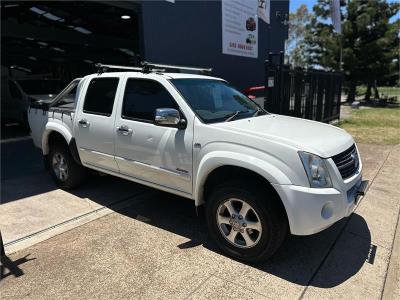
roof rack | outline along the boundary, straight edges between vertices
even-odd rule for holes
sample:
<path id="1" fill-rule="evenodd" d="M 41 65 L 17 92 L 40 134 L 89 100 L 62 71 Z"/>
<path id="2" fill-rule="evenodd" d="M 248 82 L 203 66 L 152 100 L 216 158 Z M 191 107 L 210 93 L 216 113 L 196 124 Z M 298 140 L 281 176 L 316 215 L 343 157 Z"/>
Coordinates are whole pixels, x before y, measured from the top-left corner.
<path id="1" fill-rule="evenodd" d="M 98 73 L 100 74 L 106 72 L 110 69 L 114 69 L 125 70 L 135 71 L 144 73 L 157 72 L 166 72 L 167 69 L 170 69 L 184 71 L 195 71 L 204 73 L 208 74 L 212 72 L 212 68 L 202 68 L 182 66 L 173 65 L 157 64 L 144 61 L 141 63 L 142 67 L 127 66 L 113 65 L 103 64 L 99 63 L 95 64 L 95 67 L 98 68 Z"/>

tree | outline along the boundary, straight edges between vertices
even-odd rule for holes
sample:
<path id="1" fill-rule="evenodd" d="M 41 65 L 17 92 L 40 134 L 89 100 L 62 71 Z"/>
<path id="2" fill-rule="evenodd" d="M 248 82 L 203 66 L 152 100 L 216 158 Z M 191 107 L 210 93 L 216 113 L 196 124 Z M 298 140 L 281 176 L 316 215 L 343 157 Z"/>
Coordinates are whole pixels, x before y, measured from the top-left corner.
<path id="1" fill-rule="evenodd" d="M 316 67 L 320 67 L 327 70 L 336 70 L 340 69 L 340 63 L 341 41 L 340 35 L 334 32 L 334 26 L 328 22 L 331 17 L 330 4 L 331 6 L 331 0 L 318 0 L 317 4 L 313 8 L 313 14 L 309 23 L 306 27 L 305 39 L 307 58 L 307 63 L 312 66 Z"/>
<path id="2" fill-rule="evenodd" d="M 367 85 L 366 100 L 370 99 L 372 87 L 375 93 L 375 98 L 379 98 L 379 93 L 377 87 L 377 82 L 387 77 L 392 73 L 395 66 L 394 60 L 398 55 L 398 48 L 399 40 L 396 23 L 389 20 L 396 14 L 399 9 L 399 4 L 395 3 L 388 3 L 382 0 L 377 0 L 359 1 L 351 0 L 348 4 L 346 17 L 343 23 L 343 66 L 347 79 L 355 84 L 360 83 Z M 351 93 L 349 96 L 349 101 L 353 101 L 356 93 Z M 352 87 L 351 91 L 356 89 Z"/>
<path id="3" fill-rule="evenodd" d="M 294 13 L 290 13 L 289 20 L 289 31 L 287 45 L 286 44 L 287 49 L 286 54 L 288 59 L 291 64 L 297 67 L 307 67 L 304 38 L 306 33 L 306 26 L 310 21 L 312 16 L 308 11 L 307 6 L 303 4 Z"/>
<path id="4" fill-rule="evenodd" d="M 342 65 L 348 89 L 348 102 L 354 101 L 357 85 L 364 83 L 367 87 L 366 97 L 368 101 L 371 94 L 371 89 L 374 89 L 375 97 L 379 98 L 377 82 L 387 79 L 395 73 L 398 65 L 399 46 L 398 23 L 390 20 L 399 10 L 400 5 L 396 3 L 388 3 L 383 0 L 348 0 L 342 15 L 343 25 L 342 35 L 333 32 L 333 26 L 327 22 L 330 17 L 330 0 L 319 0 L 313 8 L 315 15 L 311 20 L 305 39 L 310 64 L 317 65 L 330 70 L 339 68 L 341 53 L 342 55 Z"/>

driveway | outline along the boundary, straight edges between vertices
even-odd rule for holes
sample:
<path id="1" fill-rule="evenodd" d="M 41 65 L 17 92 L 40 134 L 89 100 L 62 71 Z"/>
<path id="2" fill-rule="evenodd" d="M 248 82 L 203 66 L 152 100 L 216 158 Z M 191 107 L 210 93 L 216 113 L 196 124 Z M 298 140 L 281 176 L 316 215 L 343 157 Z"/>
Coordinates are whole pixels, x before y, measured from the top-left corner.
<path id="1" fill-rule="evenodd" d="M 208 238 L 204 217 L 196 217 L 193 202 L 108 176 L 92 176 L 87 185 L 71 193 L 58 190 L 44 171 L 40 162 L 40 153 L 30 152 L 31 140 L 16 142 L 2 144 L 2 195 L 3 203 L 0 207 L 0 225 L 6 245 L 7 258 L 3 259 L 4 274 L 0 284 L 2 299 L 75 299 L 118 298 L 161 299 L 207 299 L 330 298 L 379 299 L 383 296 L 395 299 L 400 297 L 399 266 L 397 261 L 399 248 L 394 239 L 399 216 L 400 200 L 399 188 L 400 146 L 359 145 L 364 167 L 364 177 L 371 181 L 370 189 L 352 216 L 316 235 L 303 237 L 290 236 L 275 256 L 265 263 L 252 265 L 239 262 L 220 254 Z M 21 149 L 26 149 L 26 158 L 21 153 Z"/>

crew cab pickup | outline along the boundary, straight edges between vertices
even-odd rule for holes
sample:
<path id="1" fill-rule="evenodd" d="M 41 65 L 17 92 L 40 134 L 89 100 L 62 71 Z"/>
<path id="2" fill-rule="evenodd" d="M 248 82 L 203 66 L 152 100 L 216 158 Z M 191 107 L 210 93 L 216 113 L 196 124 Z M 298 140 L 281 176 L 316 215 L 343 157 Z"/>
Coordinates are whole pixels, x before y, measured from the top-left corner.
<path id="1" fill-rule="evenodd" d="M 265 260 L 275 252 L 289 233 L 296 235 L 309 235 L 319 232 L 352 213 L 359 198 L 366 190 L 367 182 L 362 180 L 362 165 L 356 144 L 351 136 L 342 129 L 323 123 L 269 113 L 222 79 L 203 75 L 165 72 L 161 68 L 96 73 L 74 80 L 50 104 L 39 102 L 31 105 L 28 116 L 34 144 L 41 149 L 56 183 L 63 189 L 73 189 L 83 182 L 88 168 L 136 182 L 193 200 L 196 207 L 205 205 L 205 213 L 210 235 L 215 242 L 226 254 L 245 261 Z"/>

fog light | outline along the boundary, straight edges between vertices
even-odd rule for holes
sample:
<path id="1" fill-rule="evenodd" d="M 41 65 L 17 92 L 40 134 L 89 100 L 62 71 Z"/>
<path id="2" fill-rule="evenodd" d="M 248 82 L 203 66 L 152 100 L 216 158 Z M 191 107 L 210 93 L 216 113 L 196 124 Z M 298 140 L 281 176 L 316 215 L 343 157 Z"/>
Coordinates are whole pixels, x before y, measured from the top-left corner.
<path id="1" fill-rule="evenodd" d="M 328 218 L 332 217 L 333 213 L 333 206 L 331 202 L 327 202 L 329 203 L 326 203 L 323 207 L 321 211 L 321 214 L 322 218 L 326 219 L 330 219 Z"/>

